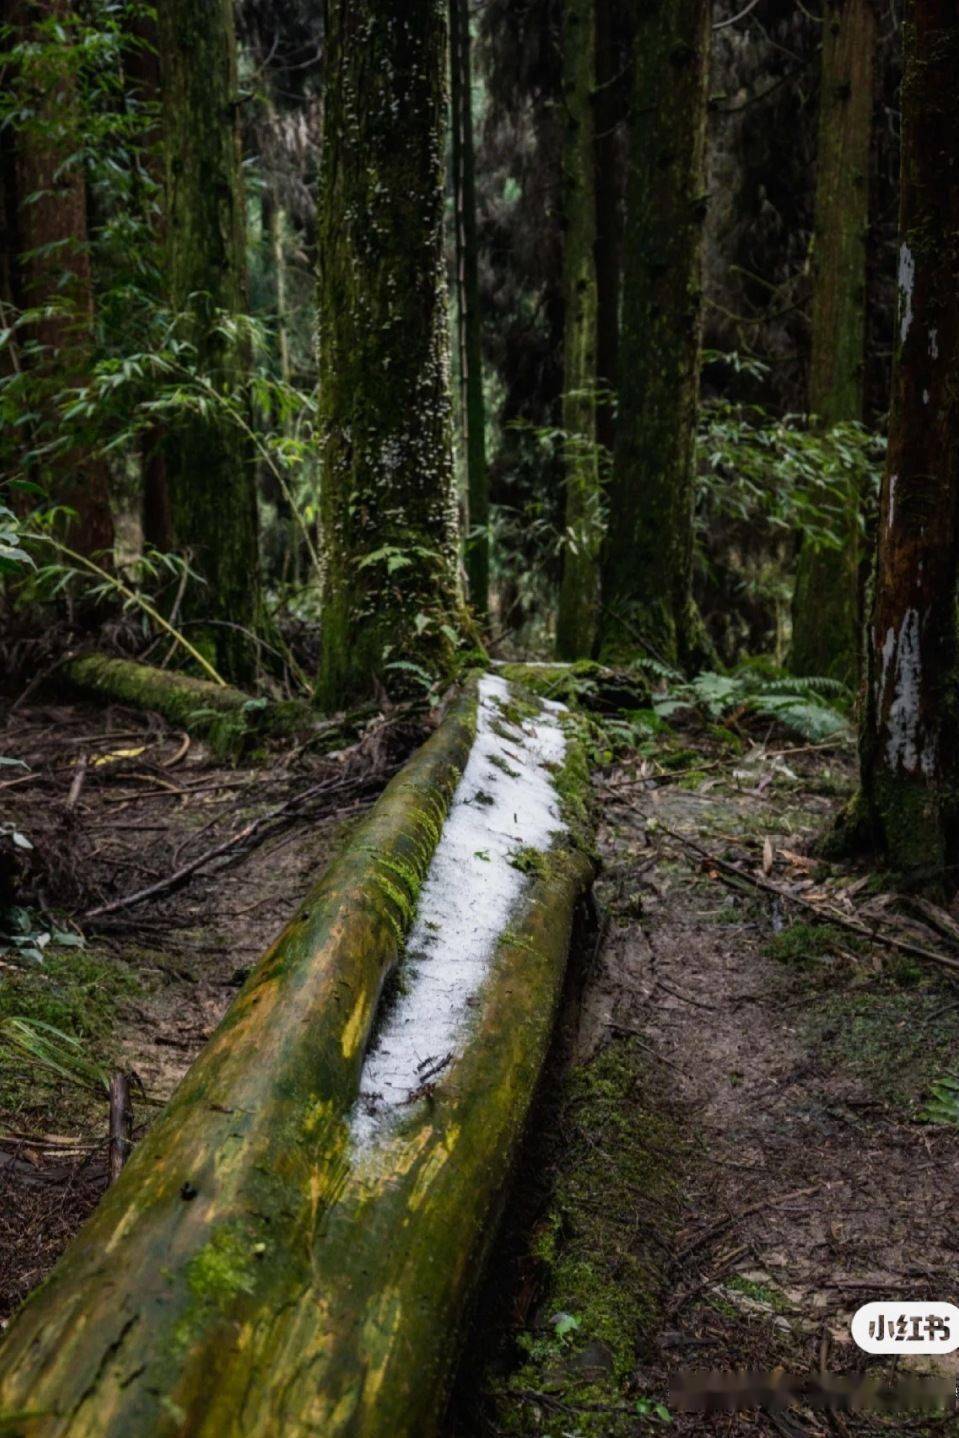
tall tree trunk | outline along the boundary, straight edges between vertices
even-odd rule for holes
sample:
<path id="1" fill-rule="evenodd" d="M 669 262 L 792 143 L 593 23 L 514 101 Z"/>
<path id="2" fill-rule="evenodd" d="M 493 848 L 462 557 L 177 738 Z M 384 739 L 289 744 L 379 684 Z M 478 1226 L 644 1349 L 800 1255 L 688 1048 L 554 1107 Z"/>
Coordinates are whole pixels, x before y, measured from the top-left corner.
<path id="1" fill-rule="evenodd" d="M 191 0 L 164 0 L 157 13 L 163 94 L 168 284 L 171 305 L 181 317 L 181 335 L 196 346 L 198 369 L 220 394 L 234 392 L 246 379 L 249 361 L 246 346 L 218 331 L 215 312 L 243 313 L 246 308 L 245 221 L 238 132 L 236 53 L 232 0 L 211 0 L 199 6 Z M 259 614 L 255 473 L 250 443 L 240 427 L 215 410 L 171 424 L 164 448 L 174 543 L 191 554 L 192 567 L 206 583 L 189 587 L 184 611 L 189 620 L 212 622 L 203 640 L 225 676 L 242 680 L 253 670 L 254 646 L 242 630 L 256 630 Z"/>
<path id="2" fill-rule="evenodd" d="M 463 427 L 465 437 L 468 505 L 468 534 L 466 546 L 466 568 L 469 598 L 478 616 L 488 612 L 490 551 L 488 474 L 485 441 L 486 420 L 482 360 L 482 337 L 479 289 L 472 76 L 469 0 L 449 0 L 451 53 L 451 81 L 452 159 L 455 219 L 459 373 Z"/>
<path id="3" fill-rule="evenodd" d="M 812 347 L 809 383 L 809 408 L 824 429 L 862 417 L 866 299 L 866 246 L 869 217 L 869 174 L 876 19 L 872 0 L 829 0 L 824 13 L 815 226 L 813 245 Z M 850 485 L 841 520 L 842 549 L 827 549 L 805 542 L 799 554 L 793 609 L 792 667 L 796 673 L 825 675 L 856 683 L 860 645 L 859 571 L 861 553 L 859 527 L 861 495 Z"/>
<path id="4" fill-rule="evenodd" d="M 622 118 L 623 102 L 618 73 L 620 65 L 613 34 L 613 0 L 595 0 L 596 28 L 596 93 L 594 150 L 596 200 L 597 358 L 598 395 L 597 436 L 601 449 L 601 463 L 608 474 L 615 440 L 615 392 L 616 388 L 622 255 L 622 160 L 617 126 Z"/>
<path id="5" fill-rule="evenodd" d="M 692 665 L 705 655 L 707 644 L 691 594 L 695 441 L 702 316 L 702 249 L 706 205 L 704 172 L 712 0 L 651 0 L 636 5 L 635 74 L 630 138 L 624 259 L 618 424 L 603 569 L 602 653 L 614 660 L 646 648 L 668 662 Z"/>
<path id="6" fill-rule="evenodd" d="M 446 0 L 408 0 L 401 12 L 392 0 L 360 0 L 347 7 L 328 1 L 326 8 L 327 81 L 319 223 L 319 401 L 323 464 L 320 504 L 323 555 L 321 656 L 317 696 L 329 708 L 372 694 L 383 681 L 396 690 L 422 680 L 412 665 L 432 675 L 448 670 L 460 615 L 458 515 L 452 460 L 448 325 L 443 239 L 448 17 Z"/>
<path id="7" fill-rule="evenodd" d="M 907 0 L 904 27 L 905 66 L 902 93 L 902 156 L 897 350 L 894 360 L 888 457 L 881 498 L 877 579 L 867 647 L 866 709 L 861 740 L 862 798 L 874 841 L 896 867 L 916 875 L 946 871 L 950 889 L 955 887 L 959 845 L 959 469 L 959 115 L 959 13 L 954 0 Z"/>
<path id="8" fill-rule="evenodd" d="M 129 42 L 124 53 L 125 91 L 139 107 L 152 106 L 157 117 L 141 137 L 144 148 L 143 162 L 151 184 L 162 191 L 164 176 L 163 134 L 160 112 L 162 92 L 157 15 L 151 7 L 129 16 Z M 140 436 L 141 506 L 141 521 L 144 544 L 164 552 L 171 550 L 174 542 L 169 490 L 167 482 L 163 426 L 152 424 Z M 146 207 L 146 201 L 141 193 L 139 202 Z M 162 234 L 157 241 L 162 246 Z"/>
<path id="9" fill-rule="evenodd" d="M 32 99 L 33 115 L 17 129 L 13 139 L 12 198 L 16 252 L 13 294 L 20 309 L 55 307 L 30 327 L 30 338 L 36 346 L 28 365 L 45 394 L 36 407 L 44 430 L 56 425 L 53 395 L 65 387 L 86 381 L 93 344 L 94 294 L 88 231 L 85 169 L 75 159 L 82 145 L 75 78 L 64 65 L 53 78 L 36 74 L 42 87 Z M 86 555 L 112 553 L 114 528 L 109 496 L 109 471 L 104 459 L 70 450 L 45 459 L 29 477 L 40 480 L 53 500 L 75 512 L 66 536 L 71 546 Z M 44 43 L 43 23 L 70 17 L 67 0 L 14 0 L 3 6 L 3 17 L 11 26 L 12 43 Z"/>
<path id="10" fill-rule="evenodd" d="M 565 452 L 565 514 L 566 534 L 557 623 L 556 653 L 563 659 L 591 656 L 596 636 L 599 583 L 598 561 L 601 527 L 601 498 L 597 441 L 597 321 L 596 214 L 594 94 L 596 83 L 596 30 L 593 0 L 565 0 L 563 41 L 564 161 L 564 287 L 565 317 L 563 421 Z"/>

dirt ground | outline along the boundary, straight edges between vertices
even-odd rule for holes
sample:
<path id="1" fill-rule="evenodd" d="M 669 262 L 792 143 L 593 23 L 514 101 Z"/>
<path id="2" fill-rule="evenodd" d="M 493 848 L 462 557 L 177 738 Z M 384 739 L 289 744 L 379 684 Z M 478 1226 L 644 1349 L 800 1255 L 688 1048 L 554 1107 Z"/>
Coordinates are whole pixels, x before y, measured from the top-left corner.
<path id="1" fill-rule="evenodd" d="M 850 1340 L 849 1317 L 869 1299 L 955 1299 L 959 1127 L 923 1121 L 931 1083 L 956 1069 L 959 992 L 951 973 L 890 945 L 889 939 L 956 958 L 955 942 L 943 945 L 954 915 L 930 908 L 919 923 L 870 871 L 820 863 L 808 851 L 853 786 L 853 751 L 812 749 L 787 739 L 750 743 L 738 758 L 694 738 L 678 769 L 637 757 L 597 777 L 606 933 L 585 991 L 572 1054 L 573 1111 L 592 1137 L 588 1147 L 567 1136 L 543 1158 L 551 1175 L 529 1221 L 531 1240 L 514 1270 L 537 1290 L 500 1347 L 457 1433 L 563 1435 L 652 1433 L 808 1435 L 958 1431 L 950 1413 L 829 1412 L 802 1404 L 740 1411 L 679 1412 L 669 1389 L 684 1370 L 865 1374 L 892 1379 L 930 1370 L 929 1360 L 867 1358 Z M 635 1067 L 618 1100 L 632 1115 L 625 1127 L 610 1126 L 602 1096 L 628 1061 Z M 622 1181 L 630 1146 L 640 1182 Z M 939 1373 L 956 1379 L 956 1356 L 939 1360 Z M 559 1099 L 560 1125 L 572 1107 L 568 1096 Z M 552 1249 L 541 1242 L 546 1228 L 560 1235 Z M 846 923 L 876 932 L 875 942 Z"/>

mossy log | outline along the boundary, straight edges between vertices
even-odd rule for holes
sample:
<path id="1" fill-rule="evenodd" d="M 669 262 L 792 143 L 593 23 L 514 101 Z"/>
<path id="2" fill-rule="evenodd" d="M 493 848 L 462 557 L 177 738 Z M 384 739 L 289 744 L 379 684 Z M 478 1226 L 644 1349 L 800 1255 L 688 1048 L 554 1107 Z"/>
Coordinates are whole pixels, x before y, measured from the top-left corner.
<path id="1" fill-rule="evenodd" d="M 320 730 L 325 722 L 318 710 L 303 701 L 262 701 L 241 690 L 177 672 L 94 652 L 68 661 L 60 672 L 69 685 L 84 695 L 154 711 L 191 734 L 206 740 L 217 754 L 235 757 L 265 737 L 298 735 Z"/>
<path id="2" fill-rule="evenodd" d="M 471 1009 L 468 1041 L 437 1079 L 409 1098 L 374 1139 L 357 1136 L 350 1114 L 384 976 L 394 961 L 474 736 L 475 699 L 459 701 L 431 740 L 398 775 L 247 985 L 161 1118 L 45 1285 L 22 1310 L 0 1350 L 0 1429 L 32 1438 L 354 1438 L 422 1438 L 437 1431 L 469 1297 L 477 1281 L 552 1031 L 577 903 L 588 888 L 593 866 L 568 833 L 539 858 L 520 903 L 494 949 L 490 969 Z M 573 751 L 562 773 L 583 772 Z"/>
<path id="3" fill-rule="evenodd" d="M 0 1431 L 27 1435 L 144 1438 L 148 1435 L 245 1433 L 241 1394 L 250 1359 L 243 1351 L 254 1315 L 272 1317 L 312 1290 L 315 1247 L 327 1209 L 342 1181 L 342 1121 L 357 1092 L 361 1064 L 383 983 L 396 961 L 450 801 L 469 754 L 475 730 L 475 694 L 458 700 L 439 729 L 395 777 L 256 969 L 160 1118 L 46 1283 L 28 1302 L 0 1348 Z M 228 1424 L 208 1426 L 193 1416 L 212 1400 L 215 1375 L 232 1393 L 237 1412 Z M 20 1427 L 10 1415 L 37 1414 Z"/>
<path id="4" fill-rule="evenodd" d="M 520 685 L 537 695 L 582 709 L 600 713 L 610 713 L 649 706 L 651 699 L 650 686 L 645 676 L 636 669 L 613 668 L 591 660 L 579 660 L 571 663 L 551 662 L 505 663 L 497 665 L 496 671 L 509 683 Z"/>

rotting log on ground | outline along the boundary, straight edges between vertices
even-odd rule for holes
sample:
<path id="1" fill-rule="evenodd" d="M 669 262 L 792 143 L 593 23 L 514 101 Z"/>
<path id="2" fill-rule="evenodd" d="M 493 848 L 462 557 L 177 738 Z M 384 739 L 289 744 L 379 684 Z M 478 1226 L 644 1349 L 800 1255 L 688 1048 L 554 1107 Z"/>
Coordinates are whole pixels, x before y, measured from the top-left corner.
<path id="1" fill-rule="evenodd" d="M 424 1435 L 435 1431 L 456 1352 L 459 1325 L 493 1227 L 555 1018 L 576 905 L 592 878 L 592 862 L 571 837 L 553 846 L 531 876 L 525 899 L 495 948 L 490 976 L 477 998 L 469 1042 L 431 1091 L 418 1096 L 374 1144 L 352 1146 L 349 1112 L 384 975 L 394 960 L 473 739 L 476 701 L 470 695 L 395 780 L 258 970 L 160 1120 L 47 1284 L 22 1311 L 0 1353 L 0 1415 L 33 1414 L 14 1430 L 35 1438 L 259 1438 L 269 1435 Z"/>

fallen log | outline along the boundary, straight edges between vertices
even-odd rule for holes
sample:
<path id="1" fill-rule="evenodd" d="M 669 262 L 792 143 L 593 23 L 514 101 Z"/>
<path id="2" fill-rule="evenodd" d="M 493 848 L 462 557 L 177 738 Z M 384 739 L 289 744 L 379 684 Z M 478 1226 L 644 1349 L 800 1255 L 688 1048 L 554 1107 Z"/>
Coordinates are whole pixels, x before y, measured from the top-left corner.
<path id="1" fill-rule="evenodd" d="M 328 731 L 335 734 L 341 725 L 324 717 L 310 704 L 297 700 L 278 701 L 258 699 L 238 689 L 185 674 L 98 653 L 71 658 L 62 667 L 59 674 L 74 690 L 96 699 L 120 703 L 158 713 L 187 732 L 204 739 L 219 756 L 235 757 L 267 737 L 318 736 Z"/>
<path id="2" fill-rule="evenodd" d="M 541 662 L 505 662 L 496 664 L 496 672 L 509 682 L 523 687 L 533 693 L 575 707 L 603 714 L 646 707 L 651 703 L 650 684 L 645 674 L 639 669 L 612 668 L 595 661 L 586 659 L 565 663 L 557 661 Z"/>
<path id="3" fill-rule="evenodd" d="M 581 803 L 561 811 L 560 793 L 582 781 L 582 758 L 563 736 L 558 719 L 535 705 L 519 705 L 499 679 L 463 699 L 390 786 L 259 967 L 157 1123 L 46 1283 L 20 1312 L 0 1350 L 0 1430 L 38 1438 L 269 1438 L 428 1435 L 436 1430 L 467 1301 L 478 1275 L 552 1030 L 576 904 L 588 888 L 593 866 L 581 847 Z M 384 981 L 409 930 L 400 983 L 373 1022 Z"/>

